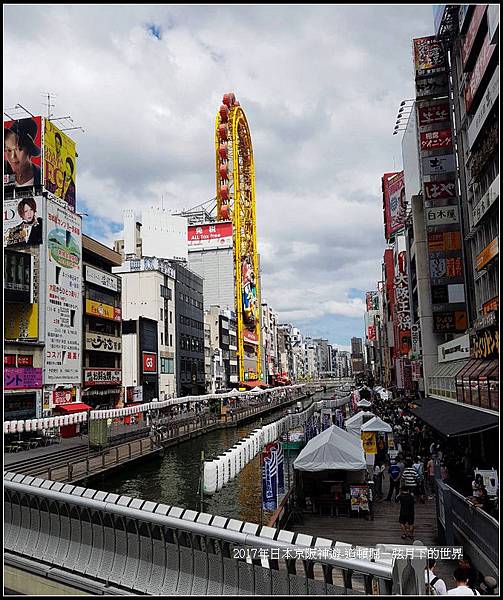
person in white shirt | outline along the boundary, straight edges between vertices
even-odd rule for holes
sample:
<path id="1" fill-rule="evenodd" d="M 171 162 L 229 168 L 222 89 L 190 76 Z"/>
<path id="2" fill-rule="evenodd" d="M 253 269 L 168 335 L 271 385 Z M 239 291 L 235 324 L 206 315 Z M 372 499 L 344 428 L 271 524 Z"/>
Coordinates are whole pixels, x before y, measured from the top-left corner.
<path id="1" fill-rule="evenodd" d="M 453 575 L 457 585 L 457 587 L 452 589 L 447 592 L 447 595 L 460 596 L 477 596 L 481 594 L 478 591 L 469 587 L 469 570 L 465 568 L 457 568 Z"/>
<path id="2" fill-rule="evenodd" d="M 438 595 L 447 595 L 447 589 L 444 580 L 440 579 L 435 572 L 436 559 L 428 559 L 428 568 L 425 569 L 425 584 L 428 584 L 433 587 Z"/>

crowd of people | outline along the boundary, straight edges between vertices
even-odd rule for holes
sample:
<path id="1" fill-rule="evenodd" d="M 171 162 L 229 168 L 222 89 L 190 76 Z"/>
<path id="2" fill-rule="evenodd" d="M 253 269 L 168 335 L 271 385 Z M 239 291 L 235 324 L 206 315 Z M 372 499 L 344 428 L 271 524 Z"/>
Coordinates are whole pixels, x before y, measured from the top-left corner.
<path id="1" fill-rule="evenodd" d="M 406 412 L 407 400 L 390 403 L 377 396 L 373 398 L 372 411 L 392 427 L 393 435 L 393 445 L 386 444 L 384 435 L 379 434 L 374 470 L 374 487 L 376 498 L 400 504 L 398 520 L 402 540 L 406 543 L 414 542 L 415 514 L 415 502 L 424 503 L 435 498 L 436 491 L 435 476 L 435 462 L 439 468 L 441 479 L 474 499 L 475 503 L 485 509 L 488 503 L 488 495 L 481 474 L 475 475 L 467 451 L 459 458 L 451 451 L 445 450 L 442 443 L 429 428 L 418 419 Z M 448 590 L 445 582 L 435 574 L 436 565 L 434 560 L 429 561 L 425 573 L 426 593 L 437 595 L 492 595 L 498 584 L 492 577 L 483 578 L 474 567 L 468 558 L 459 561 L 453 574 L 454 587 Z M 383 480 L 386 474 L 389 482 L 387 494 L 385 498 L 383 492 Z"/>

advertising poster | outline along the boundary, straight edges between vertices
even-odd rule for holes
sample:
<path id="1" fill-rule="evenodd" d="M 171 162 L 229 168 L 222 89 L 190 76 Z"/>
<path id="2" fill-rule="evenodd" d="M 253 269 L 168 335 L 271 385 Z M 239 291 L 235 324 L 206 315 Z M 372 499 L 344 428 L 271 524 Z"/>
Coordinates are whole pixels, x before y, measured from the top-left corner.
<path id="1" fill-rule="evenodd" d="M 446 70 L 446 55 L 443 43 L 434 36 L 413 39 L 415 69 L 416 73 L 416 77 L 432 75 Z"/>
<path id="2" fill-rule="evenodd" d="M 429 125 L 448 122 L 450 119 L 450 112 L 449 105 L 446 101 L 441 103 L 432 105 L 418 107 L 418 121 L 419 127 L 423 127 Z"/>
<path id="3" fill-rule="evenodd" d="M 38 339 L 38 304 L 26 304 L 10 303 L 9 312 L 4 317 L 4 334 L 5 340 L 32 340 L 34 341 Z"/>
<path id="4" fill-rule="evenodd" d="M 25 247 L 38 245 L 42 244 L 43 238 L 43 196 L 9 199 L 4 199 L 4 218 L 3 223 L 4 247 Z"/>
<path id="5" fill-rule="evenodd" d="M 43 181 L 42 170 L 42 120 L 39 116 L 4 122 L 4 187 L 17 187 L 42 186 Z"/>
<path id="6" fill-rule="evenodd" d="M 452 173 L 456 171 L 456 166 L 454 154 L 450 154 L 446 155 L 436 156 L 422 158 L 422 172 L 423 176 L 436 175 L 442 175 L 448 173 Z"/>
<path id="7" fill-rule="evenodd" d="M 404 175 L 403 171 L 399 173 L 389 174 L 385 174 L 383 178 L 383 187 L 385 211 L 385 235 L 387 239 L 394 233 L 404 227 L 406 214 L 407 205 L 405 193 Z"/>
<path id="8" fill-rule="evenodd" d="M 430 77 L 424 79 L 416 80 L 416 100 L 431 99 L 437 97 L 448 96 L 448 77 L 447 73 L 441 73 L 441 74 Z"/>
<path id="9" fill-rule="evenodd" d="M 203 249 L 231 248 L 233 243 L 233 231 L 231 222 L 218 222 L 213 224 L 191 225 L 188 226 L 188 241 L 190 249 L 199 248 Z"/>
<path id="10" fill-rule="evenodd" d="M 361 432 L 361 436 L 363 445 L 364 452 L 368 454 L 377 454 L 376 436 L 376 432 Z"/>
<path id="11" fill-rule="evenodd" d="M 45 186 L 47 190 L 59 198 L 67 202 L 71 210 L 75 211 L 76 197 L 76 189 L 75 185 L 76 177 L 76 143 L 50 121 L 44 118 L 45 129 L 44 142 Z"/>
<path id="12" fill-rule="evenodd" d="M 359 511 L 361 510 L 365 511 L 369 511 L 369 490 L 368 486 L 362 485 L 351 485 L 350 488 L 350 496 L 351 510 Z"/>
<path id="13" fill-rule="evenodd" d="M 105 304 L 98 302 L 92 300 L 86 299 L 86 314 L 94 315 L 94 316 L 106 319 L 117 321 L 121 321 L 121 309 Z"/>
<path id="14" fill-rule="evenodd" d="M 379 309 L 379 293 L 376 291 L 369 291 L 371 292 L 366 292 L 366 305 L 367 311 L 378 311 Z"/>
<path id="15" fill-rule="evenodd" d="M 82 250 L 81 217 L 47 199 L 47 264 L 46 269 L 47 285 L 46 314 L 45 380 L 45 384 L 75 384 L 81 382 L 82 308 Z"/>
<path id="16" fill-rule="evenodd" d="M 448 199 L 456 199 L 456 187 L 454 181 L 436 181 L 432 182 L 424 182 L 425 200 L 432 201 Z"/>
<path id="17" fill-rule="evenodd" d="M 25 389 L 42 388 L 42 368 L 4 368 L 4 389 Z"/>
<path id="18" fill-rule="evenodd" d="M 421 151 L 425 151 L 450 148 L 452 145 L 452 133 L 451 129 L 444 129 L 442 130 L 420 133 L 420 147 Z"/>

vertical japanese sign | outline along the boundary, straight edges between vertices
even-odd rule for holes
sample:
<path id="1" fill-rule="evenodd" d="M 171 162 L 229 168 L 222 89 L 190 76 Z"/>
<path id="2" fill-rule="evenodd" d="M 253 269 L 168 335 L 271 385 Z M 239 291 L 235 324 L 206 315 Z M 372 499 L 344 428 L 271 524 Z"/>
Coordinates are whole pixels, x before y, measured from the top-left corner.
<path id="1" fill-rule="evenodd" d="M 81 384 L 82 311 L 82 250 L 81 217 L 67 209 L 60 206 L 51 200 L 47 200 L 47 216 L 46 273 L 47 283 L 45 367 L 45 384 Z"/>
<path id="2" fill-rule="evenodd" d="M 406 251 L 402 251 L 398 253 L 397 267 L 396 265 L 394 286 L 395 290 L 395 303 L 394 307 L 398 332 L 398 344 L 396 344 L 398 356 L 406 356 L 411 348 L 411 320 L 409 300 L 409 292 L 407 270 L 407 258 Z"/>
<path id="3" fill-rule="evenodd" d="M 271 452 L 271 445 L 267 445 L 262 457 L 262 495 L 263 509 L 271 511 L 276 510 L 277 506 L 278 486 L 277 453 L 278 452 Z"/>
<path id="4" fill-rule="evenodd" d="M 448 96 L 448 85 L 430 86 L 429 92 L 425 92 L 427 85 L 447 71 L 446 53 L 442 41 L 432 37 L 414 39 L 414 60 L 416 76 L 416 109 L 418 128 L 418 144 L 421 168 L 421 176 L 428 243 L 428 254 L 432 308 L 434 313 L 433 328 L 435 332 L 461 332 L 466 328 L 467 322 L 460 226 L 461 215 L 458 206 L 456 175 L 456 165 L 452 132 L 451 108 Z M 410 370 L 403 368 L 404 381 L 413 380 Z"/>

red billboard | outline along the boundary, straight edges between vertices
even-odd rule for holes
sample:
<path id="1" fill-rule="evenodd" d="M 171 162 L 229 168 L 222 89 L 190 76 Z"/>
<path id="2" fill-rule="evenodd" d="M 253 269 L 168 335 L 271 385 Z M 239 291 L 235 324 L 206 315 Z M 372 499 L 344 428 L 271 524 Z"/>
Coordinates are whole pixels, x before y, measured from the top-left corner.
<path id="1" fill-rule="evenodd" d="M 452 145 L 452 132 L 450 128 L 437 131 L 426 132 L 420 133 L 420 145 L 421 151 L 427 151 L 437 149 L 441 149 L 450 148 Z"/>
<path id="2" fill-rule="evenodd" d="M 225 245 L 232 244 L 232 222 L 215 222 L 215 223 L 196 225 L 188 225 L 188 242 L 190 247 L 202 247 L 206 248 L 211 247 L 217 247 Z"/>
<path id="3" fill-rule="evenodd" d="M 403 171 L 398 173 L 385 173 L 382 180 L 385 228 L 385 237 L 388 240 L 392 234 L 404 227 L 407 207 L 405 192 L 404 175 Z"/>
<path id="4" fill-rule="evenodd" d="M 491 59 L 497 46 L 490 44 L 489 36 L 486 34 L 481 50 L 473 70 L 469 76 L 465 86 L 465 99 L 466 113 L 470 112 L 474 98 Z"/>
<path id="5" fill-rule="evenodd" d="M 376 329 L 375 325 L 369 325 L 367 331 L 367 339 L 370 341 L 374 341 L 377 339 L 376 336 Z"/>
<path id="6" fill-rule="evenodd" d="M 432 201 L 432 200 L 455 199 L 456 197 L 456 186 L 454 181 L 434 181 L 432 182 L 424 182 L 425 200 Z"/>
<path id="7" fill-rule="evenodd" d="M 32 117 L 4 122 L 4 185 L 18 188 L 32 186 L 40 187 L 43 183 L 42 170 L 42 122 L 41 117 Z"/>
<path id="8" fill-rule="evenodd" d="M 461 53 L 463 65 L 464 67 L 466 64 L 472 49 L 484 15 L 487 9 L 487 4 L 480 4 L 476 6 L 471 19 L 469 28 L 464 39 L 464 41 L 461 47 Z"/>

